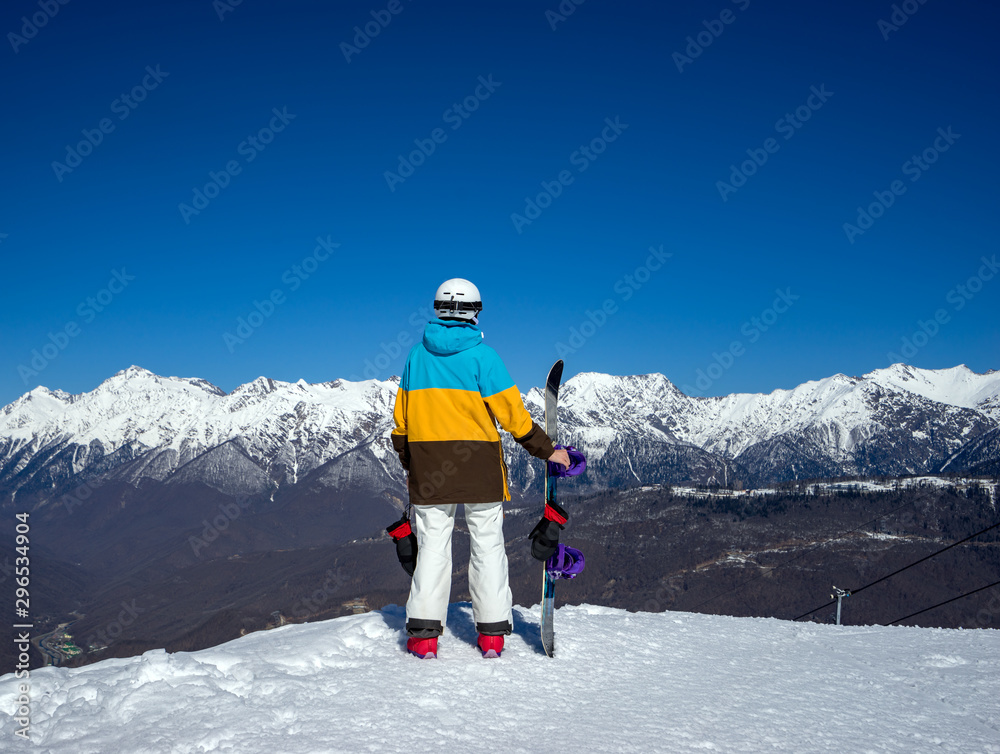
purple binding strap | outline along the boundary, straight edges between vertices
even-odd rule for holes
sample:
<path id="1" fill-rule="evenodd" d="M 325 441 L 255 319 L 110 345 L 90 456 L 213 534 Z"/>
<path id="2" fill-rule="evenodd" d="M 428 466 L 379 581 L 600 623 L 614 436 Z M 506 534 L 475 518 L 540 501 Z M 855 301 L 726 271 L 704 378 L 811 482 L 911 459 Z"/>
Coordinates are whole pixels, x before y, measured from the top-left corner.
<path id="1" fill-rule="evenodd" d="M 546 569 L 555 579 L 572 579 L 584 570 L 585 562 L 583 553 L 578 549 L 559 544 L 556 552 L 549 559 L 546 564 Z"/>

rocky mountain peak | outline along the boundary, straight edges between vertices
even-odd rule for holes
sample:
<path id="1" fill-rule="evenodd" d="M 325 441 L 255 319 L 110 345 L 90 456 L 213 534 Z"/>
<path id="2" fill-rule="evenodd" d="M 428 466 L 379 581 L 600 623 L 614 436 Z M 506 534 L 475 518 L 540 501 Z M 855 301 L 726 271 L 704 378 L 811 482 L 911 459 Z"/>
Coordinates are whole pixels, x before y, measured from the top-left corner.
<path id="1" fill-rule="evenodd" d="M 564 384 L 560 398 L 561 439 L 585 450 L 591 462 L 586 481 L 594 487 L 653 482 L 727 483 L 736 477 L 748 486 L 781 479 L 866 473 L 895 474 L 935 472 L 949 459 L 962 458 L 975 467 L 991 444 L 969 444 L 1000 426 L 1000 373 L 977 374 L 964 366 L 934 371 L 895 364 L 858 378 L 840 374 L 765 394 L 735 394 L 710 398 L 688 397 L 660 373 L 620 376 L 589 372 L 578 374 Z M 227 393 L 200 378 L 163 377 L 134 365 L 105 380 L 95 390 L 74 396 L 39 386 L 0 411 L 0 495 L 21 489 L 56 490 L 63 484 L 113 474 L 135 485 L 146 475 L 169 481 L 183 464 L 205 457 L 182 474 L 185 481 L 196 480 L 223 489 L 271 488 L 292 483 L 328 463 L 363 464 L 355 471 L 335 477 L 401 491 L 402 473 L 388 440 L 398 378 L 382 381 L 283 382 L 262 376 Z M 524 491 L 541 479 L 528 459 L 506 438 L 513 488 Z M 543 399 L 537 387 L 525 394 L 526 407 L 540 421 Z"/>

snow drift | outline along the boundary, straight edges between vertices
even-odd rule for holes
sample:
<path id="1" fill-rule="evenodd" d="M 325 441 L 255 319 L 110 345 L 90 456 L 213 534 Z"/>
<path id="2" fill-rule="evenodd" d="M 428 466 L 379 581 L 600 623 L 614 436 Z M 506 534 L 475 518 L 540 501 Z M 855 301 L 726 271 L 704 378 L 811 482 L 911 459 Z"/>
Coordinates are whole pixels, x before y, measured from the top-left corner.
<path id="1" fill-rule="evenodd" d="M 0 679 L 0 718 L 7 751 L 42 751 L 56 754 L 179 752 L 300 753 L 378 751 L 538 751 L 695 752 L 1000 752 L 997 700 L 1000 696 L 1000 631 L 833 626 L 682 613 L 636 613 L 585 605 L 557 610 L 557 658 L 544 658 L 538 639 L 538 608 L 515 608 L 515 629 L 500 660 L 481 659 L 469 604 L 452 605 L 438 660 L 421 661 L 404 654 L 403 610 L 395 605 L 376 612 L 255 633 L 209 650 L 168 655 L 159 649 L 134 658 L 108 660 L 76 670 L 47 668 L 31 672 L 31 744 L 16 739 L 13 715 L 19 681 L 9 674 Z"/>

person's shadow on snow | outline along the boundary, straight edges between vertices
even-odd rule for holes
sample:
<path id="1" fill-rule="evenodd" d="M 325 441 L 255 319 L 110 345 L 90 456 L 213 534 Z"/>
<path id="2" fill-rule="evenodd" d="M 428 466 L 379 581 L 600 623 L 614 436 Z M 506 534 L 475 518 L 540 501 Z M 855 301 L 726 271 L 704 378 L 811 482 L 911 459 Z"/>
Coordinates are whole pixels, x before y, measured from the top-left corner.
<path id="1" fill-rule="evenodd" d="M 456 638 L 477 648 L 478 632 L 476 628 L 471 602 L 462 602 L 449 605 L 448 618 L 448 629 Z M 529 620 L 515 607 L 513 614 L 513 627 L 512 634 L 523 640 L 527 646 L 539 654 L 544 654 L 544 648 L 541 640 L 539 623 Z"/>
<path id="2" fill-rule="evenodd" d="M 540 623 L 530 619 L 521 611 L 515 607 L 513 611 L 513 635 L 517 636 L 523 640 L 526 644 L 538 654 L 544 655 L 545 653 L 543 644 L 541 640 L 541 634 Z"/>
<path id="3" fill-rule="evenodd" d="M 398 643 L 400 648 L 405 652 L 407 638 L 405 632 L 406 615 L 404 606 L 392 604 L 381 608 L 379 612 L 386 626 L 395 633 L 399 638 Z"/>
<path id="4" fill-rule="evenodd" d="M 467 643 L 472 647 L 477 647 L 478 633 L 475 624 L 471 603 L 467 602 L 449 604 L 447 619 L 447 631 L 460 641 Z M 527 617 L 520 609 L 515 607 L 513 611 L 513 635 L 519 637 L 530 648 L 538 654 L 544 654 L 544 648 L 541 641 L 539 623 Z M 406 641 L 405 628 L 406 617 L 405 607 L 396 605 L 387 605 L 380 610 L 382 617 L 387 627 L 399 633 L 399 646 L 405 652 Z"/>

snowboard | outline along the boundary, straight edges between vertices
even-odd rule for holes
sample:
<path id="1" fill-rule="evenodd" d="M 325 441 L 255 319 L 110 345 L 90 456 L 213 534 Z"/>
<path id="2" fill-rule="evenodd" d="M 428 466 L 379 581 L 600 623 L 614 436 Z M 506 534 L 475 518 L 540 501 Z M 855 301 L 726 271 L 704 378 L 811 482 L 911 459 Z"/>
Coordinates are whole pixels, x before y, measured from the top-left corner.
<path id="1" fill-rule="evenodd" d="M 543 648 L 547 657 L 554 657 L 554 630 L 553 626 L 555 589 L 556 580 L 549 572 L 545 564 L 543 564 L 543 582 L 540 626 Z M 544 395 L 545 401 L 545 432 L 555 445 L 558 441 L 557 406 L 558 396 L 564 365 L 563 360 L 558 360 L 551 368 L 547 376 Z M 547 503 L 556 501 L 556 486 L 557 478 L 548 473 L 548 463 L 546 463 L 545 497 Z"/>

